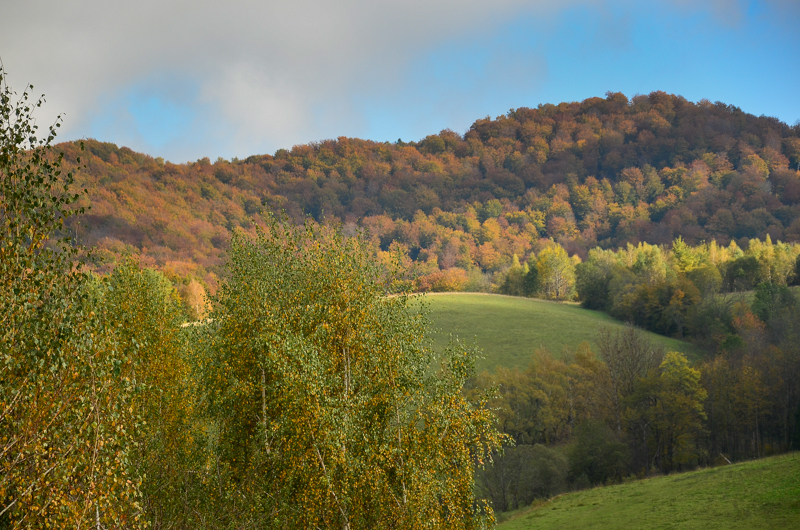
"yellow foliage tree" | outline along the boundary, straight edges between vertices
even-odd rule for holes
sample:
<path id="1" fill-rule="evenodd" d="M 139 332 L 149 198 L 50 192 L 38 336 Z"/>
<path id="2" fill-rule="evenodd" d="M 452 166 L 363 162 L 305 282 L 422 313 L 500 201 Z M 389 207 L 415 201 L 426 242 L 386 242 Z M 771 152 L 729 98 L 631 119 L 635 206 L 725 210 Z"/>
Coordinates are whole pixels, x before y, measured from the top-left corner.
<path id="1" fill-rule="evenodd" d="M 339 231 L 311 225 L 298 228 L 274 221 L 254 238 L 239 233 L 231 242 L 229 281 L 221 288 L 204 339 L 209 351 L 204 365 L 204 392 L 215 437 L 214 475 L 219 477 L 218 489 L 243 508 L 229 519 L 261 527 L 292 528 L 336 527 L 341 528 L 478 528 L 491 518 L 491 509 L 474 504 L 473 467 L 502 442 L 489 409 L 465 399 L 460 390 L 473 370 L 473 353 L 460 347 L 450 349 L 437 372 L 428 370 L 434 356 L 423 344 L 425 321 L 405 295 L 386 297 L 387 286 L 363 237 L 347 238 Z"/>
<path id="2" fill-rule="evenodd" d="M 559 300 L 569 299 L 574 295 L 575 277 L 575 271 L 574 264 L 568 255 L 565 249 L 556 243 L 551 242 L 539 253 L 536 264 L 541 291 L 547 298 Z"/>
<path id="3" fill-rule="evenodd" d="M 103 327 L 86 301 L 86 277 L 80 266 L 82 250 L 70 237 L 58 237 L 65 219 L 82 211 L 76 204 L 80 196 L 73 191 L 74 175 L 62 172 L 62 156 L 51 149 L 58 121 L 40 138 L 31 114 L 44 100 L 31 101 L 27 89 L 19 98 L 5 83 L 5 73 L 0 65 L 0 528 L 22 528 L 141 527 L 137 477 L 130 475 L 131 440 L 124 427 L 135 424 L 130 403 L 136 388 L 127 371 L 133 360 L 120 352 L 111 330 Z"/>

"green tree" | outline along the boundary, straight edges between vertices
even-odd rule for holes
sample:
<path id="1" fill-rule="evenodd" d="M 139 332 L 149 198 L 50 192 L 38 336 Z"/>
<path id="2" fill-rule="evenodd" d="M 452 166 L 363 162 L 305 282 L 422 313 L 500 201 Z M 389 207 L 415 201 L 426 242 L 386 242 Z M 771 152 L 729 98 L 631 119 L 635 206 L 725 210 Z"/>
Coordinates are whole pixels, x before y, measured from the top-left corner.
<path id="1" fill-rule="evenodd" d="M 477 203 L 477 211 L 478 217 L 481 223 L 485 222 L 486 220 L 499 217 L 502 213 L 503 207 L 499 200 L 495 199 L 491 199 L 482 205 Z"/>
<path id="2" fill-rule="evenodd" d="M 613 302 L 610 295 L 610 290 L 613 271 L 616 267 L 616 260 L 613 251 L 598 248 L 590 250 L 587 260 L 576 266 L 576 290 L 583 306 L 588 309 L 607 310 Z"/>
<path id="3" fill-rule="evenodd" d="M 525 294 L 525 278 L 530 269 L 526 262 L 525 266 L 521 265 L 518 257 L 515 253 L 512 258 L 512 265 L 505 273 L 505 277 L 500 287 L 500 293 L 516 296 L 521 296 Z"/>
<path id="4" fill-rule="evenodd" d="M 704 405 L 707 394 L 700 381 L 700 371 L 691 367 L 683 354 L 669 351 L 657 370 L 652 370 L 635 382 L 632 392 L 626 399 L 625 423 L 627 427 L 630 441 L 635 441 L 636 468 L 646 472 L 652 467 L 657 466 L 661 472 L 668 472 L 696 465 L 703 452 L 699 447 L 698 436 L 703 432 L 705 416 Z"/>
<path id="5" fill-rule="evenodd" d="M 581 484 L 583 476 L 589 485 L 597 485 L 619 480 L 627 474 L 628 456 L 627 447 L 615 437 L 614 432 L 603 422 L 596 419 L 583 422 L 576 427 L 574 438 L 567 451 L 569 461 L 571 481 Z"/>
<path id="6" fill-rule="evenodd" d="M 699 370 L 691 367 L 685 356 L 678 352 L 668 352 L 661 364 L 656 404 L 651 410 L 653 421 L 652 428 L 655 433 L 658 454 L 661 462 L 662 471 L 669 472 L 696 461 L 699 456 L 697 449 L 697 435 L 703 431 L 703 422 L 706 418 L 704 403 L 707 397 L 707 392 L 700 383 L 701 374 Z"/>
<path id="7" fill-rule="evenodd" d="M 705 299 L 712 297 L 718 293 L 722 284 L 722 277 L 718 269 L 713 264 L 705 263 L 686 273 L 687 278 L 693 283 L 698 290 L 702 298 Z"/>
<path id="8" fill-rule="evenodd" d="M 673 241 L 672 252 L 672 256 L 674 261 L 674 265 L 677 272 L 684 273 L 691 271 L 701 265 L 702 261 L 702 256 L 700 256 L 697 248 L 691 247 L 685 243 L 681 237 L 679 237 Z"/>
<path id="9" fill-rule="evenodd" d="M 535 256 L 532 255 L 531 259 L 526 263 L 527 271 L 524 271 L 523 282 L 523 291 L 525 296 L 529 297 L 533 297 L 539 292 L 540 286 L 538 274 L 538 270 L 535 263 Z"/>
<path id="10" fill-rule="evenodd" d="M 774 245 L 768 233 L 764 242 L 757 239 L 751 240 L 748 246 L 747 254 L 756 258 L 759 264 L 759 274 L 761 282 L 769 282 L 777 284 L 786 285 L 793 275 L 796 261 L 798 254 L 798 248 L 779 242 Z"/>
<path id="11" fill-rule="evenodd" d="M 204 340 L 209 352 L 204 363 L 204 388 L 214 433 L 214 475 L 218 477 L 218 489 L 231 507 L 227 525 L 291 528 L 332 527 L 344 528 L 442 526 L 454 528 L 480 527 L 483 517 L 473 499 L 474 462 L 482 462 L 501 442 L 489 410 L 462 397 L 461 388 L 473 370 L 472 353 L 458 346 L 449 350 L 439 370 L 431 371 L 432 353 L 424 347 L 425 321 L 405 295 L 386 297 L 386 285 L 364 238 L 347 238 L 338 230 L 307 224 L 303 228 L 273 221 L 253 238 L 240 233 L 231 240 L 229 278 L 218 294 Z"/>
<path id="12" fill-rule="evenodd" d="M 182 327 L 183 309 L 176 290 L 164 275 L 152 269 L 142 270 L 128 259 L 104 277 L 94 277 L 88 287 L 91 305 L 103 329 L 111 330 L 117 350 L 130 360 L 126 374 L 137 382 L 136 391 L 129 404 L 136 413 L 134 422 L 124 426 L 134 443 L 130 453 L 131 476 L 141 477 L 141 502 L 144 519 L 158 527 L 182 526 L 187 527 L 203 526 L 193 516 L 199 505 L 214 498 L 200 486 L 204 473 L 203 465 L 204 449 L 198 441 L 203 439 L 196 408 L 198 394 L 193 381 L 186 334 L 191 328 Z"/>
<path id="13" fill-rule="evenodd" d="M 130 401 L 136 388 L 128 370 L 133 361 L 118 350 L 112 333 L 101 326 L 85 299 L 87 277 L 80 265 L 83 249 L 69 237 L 59 235 L 66 219 L 83 211 L 76 203 L 80 196 L 73 191 L 74 176 L 62 170 L 63 155 L 51 149 L 60 120 L 41 136 L 32 115 L 44 100 L 31 101 L 30 87 L 19 97 L 6 83 L 6 73 L 0 65 L 0 325 L 0 500 L 0 520 L 12 528 L 56 528 L 141 526 L 137 477 L 129 475 L 131 441 L 124 428 L 134 423 Z"/>
<path id="14" fill-rule="evenodd" d="M 746 255 L 748 256 L 742 256 L 727 262 L 724 267 L 724 284 L 726 289 L 731 292 L 749 290 L 759 283 L 759 263 L 755 256 Z"/>
<path id="15" fill-rule="evenodd" d="M 776 314 L 782 310 L 792 308 L 796 305 L 796 300 L 794 295 L 789 288 L 784 285 L 768 282 L 763 282 L 756 287 L 754 299 L 752 303 L 752 307 L 753 313 L 765 322 L 770 320 Z"/>
<path id="16" fill-rule="evenodd" d="M 550 243 L 539 253 L 537 261 L 538 276 L 542 291 L 548 299 L 564 300 L 568 299 L 574 294 L 575 276 L 574 266 L 565 249 L 556 243 Z"/>

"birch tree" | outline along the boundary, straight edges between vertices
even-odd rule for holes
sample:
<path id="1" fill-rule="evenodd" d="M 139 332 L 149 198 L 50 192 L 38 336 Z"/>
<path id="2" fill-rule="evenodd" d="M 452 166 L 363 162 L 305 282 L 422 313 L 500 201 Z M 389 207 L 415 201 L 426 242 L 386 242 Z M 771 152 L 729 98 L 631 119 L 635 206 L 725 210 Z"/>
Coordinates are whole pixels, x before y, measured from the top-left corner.
<path id="1" fill-rule="evenodd" d="M 109 331 L 101 326 L 85 300 L 86 275 L 80 264 L 85 251 L 61 231 L 67 218 L 83 211 L 76 205 L 79 195 L 73 188 L 73 175 L 62 171 L 62 155 L 51 149 L 60 121 L 41 133 L 32 115 L 45 99 L 32 100 L 29 86 L 20 96 L 6 84 L 6 73 L 0 65 L 0 527 L 23 528 L 137 527 L 140 517 L 137 479 L 129 475 L 129 439 L 124 427 L 132 423 L 130 401 L 133 385 L 123 372 L 132 360 L 121 355 Z"/>
<path id="2" fill-rule="evenodd" d="M 204 386 L 214 430 L 220 493 L 243 510 L 230 516 L 228 526 L 247 524 L 285 528 L 477 528 L 491 520 L 491 510 L 473 502 L 473 471 L 502 440 L 484 403 L 472 403 L 460 393 L 464 382 L 473 373 L 473 352 L 455 346 L 439 361 L 425 345 L 425 320 L 406 295 L 386 297 L 387 286 L 364 239 L 345 237 L 340 231 L 310 224 L 299 228 L 275 221 L 252 237 L 240 233 L 231 240 L 229 278 L 217 298 L 205 339 L 208 349 L 204 372 Z"/>

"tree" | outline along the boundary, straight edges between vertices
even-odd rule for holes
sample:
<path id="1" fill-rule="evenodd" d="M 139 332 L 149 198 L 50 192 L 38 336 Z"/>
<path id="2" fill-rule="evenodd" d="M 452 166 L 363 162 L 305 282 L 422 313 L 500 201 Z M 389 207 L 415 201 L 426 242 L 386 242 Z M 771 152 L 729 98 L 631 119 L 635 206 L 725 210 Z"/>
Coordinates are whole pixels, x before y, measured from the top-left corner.
<path id="1" fill-rule="evenodd" d="M 494 457 L 492 464 L 479 472 L 479 491 L 486 494 L 493 506 L 500 511 L 508 511 L 527 506 L 537 499 L 544 499 L 560 493 L 566 490 L 568 466 L 566 458 L 559 452 L 540 444 L 533 445 L 520 445 L 509 448 Z"/>
<path id="2" fill-rule="evenodd" d="M 751 289 L 759 283 L 759 263 L 755 256 L 746 255 L 748 256 L 742 256 L 726 263 L 724 269 L 724 283 L 727 290 L 731 292 L 738 291 L 745 291 Z"/>
<path id="3" fill-rule="evenodd" d="M 505 272 L 505 276 L 499 290 L 503 294 L 515 296 L 520 296 L 525 295 L 525 281 L 526 275 L 531 271 L 526 262 L 525 266 L 521 265 L 518 257 L 515 253 L 512 258 L 512 266 Z"/>
<path id="4" fill-rule="evenodd" d="M 796 249 L 784 243 L 779 242 L 773 245 L 770 235 L 768 233 L 763 242 L 757 239 L 751 240 L 748 247 L 747 254 L 756 258 L 759 264 L 759 274 L 761 282 L 770 282 L 782 285 L 786 285 L 793 275 L 797 256 Z"/>
<path id="5" fill-rule="evenodd" d="M 607 309 L 611 306 L 610 285 L 613 271 L 615 267 L 615 257 L 613 252 L 597 248 L 590 250 L 588 260 L 576 266 L 576 286 L 577 292 L 583 306 L 588 309 L 603 310 Z"/>
<path id="6" fill-rule="evenodd" d="M 791 285 L 800 285 L 800 253 L 796 258 L 794 270 L 791 282 Z"/>
<path id="7" fill-rule="evenodd" d="M 754 299 L 752 303 L 752 307 L 753 313 L 765 322 L 769 321 L 772 317 L 784 309 L 793 308 L 796 303 L 795 297 L 789 288 L 784 285 L 768 282 L 763 282 L 756 287 Z"/>
<path id="8" fill-rule="evenodd" d="M 597 343 L 601 358 L 606 364 L 608 368 L 608 377 L 605 387 L 607 397 L 612 406 L 613 422 L 619 437 L 622 435 L 623 421 L 627 399 L 634 394 L 639 381 L 658 368 L 664 357 L 663 349 L 655 346 L 647 338 L 643 332 L 630 325 L 623 330 L 614 331 L 608 328 L 601 329 L 598 334 Z"/>
<path id="9" fill-rule="evenodd" d="M 231 240 L 229 279 L 222 287 L 205 330 L 206 359 L 202 362 L 209 420 L 214 432 L 214 471 L 219 489 L 231 507 L 227 527 L 247 524 L 285 528 L 334 527 L 342 528 L 444 526 L 455 528 L 479 527 L 483 516 L 473 500 L 474 462 L 481 463 L 502 441 L 494 426 L 491 411 L 462 397 L 461 388 L 473 370 L 472 352 L 457 346 L 449 350 L 438 371 L 429 370 L 433 354 L 421 343 L 426 331 L 423 317 L 406 295 L 386 297 L 386 284 L 363 237 L 346 238 L 340 230 L 311 224 L 298 227 L 272 220 L 252 238 L 240 233 Z"/>
<path id="10" fill-rule="evenodd" d="M 711 298 L 718 293 L 722 284 L 722 277 L 718 269 L 712 264 L 708 263 L 704 263 L 694 269 L 686 274 L 687 278 L 691 281 L 698 290 L 703 300 Z"/>
<path id="11" fill-rule="evenodd" d="M 205 289 L 200 282 L 193 278 L 186 284 L 181 286 L 180 295 L 184 305 L 184 309 L 189 319 L 195 321 L 200 321 L 204 319 L 207 311 L 207 297 Z"/>
<path id="12" fill-rule="evenodd" d="M 701 256 L 698 255 L 697 249 L 691 247 L 685 243 L 681 237 L 679 237 L 673 241 L 672 254 L 677 272 L 686 273 L 691 271 L 701 265 Z"/>
<path id="13" fill-rule="evenodd" d="M 482 205 L 477 203 L 477 211 L 479 219 L 482 223 L 489 219 L 496 218 L 500 216 L 503 210 L 503 206 L 498 199 L 491 199 Z"/>
<path id="14" fill-rule="evenodd" d="M 570 298 L 573 293 L 575 280 L 574 266 L 565 249 L 556 243 L 550 243 L 539 253 L 537 261 L 538 276 L 542 291 L 548 298 L 562 300 Z"/>
<path id="15" fill-rule="evenodd" d="M 657 393 L 657 402 L 650 412 L 653 419 L 652 428 L 655 432 L 658 453 L 662 471 L 667 472 L 672 471 L 697 459 L 699 455 L 697 449 L 697 436 L 703 429 L 703 422 L 706 418 L 704 403 L 707 397 L 707 392 L 700 384 L 700 371 L 690 366 L 685 356 L 678 352 L 668 352 L 660 366 L 659 383 Z"/>
<path id="16" fill-rule="evenodd" d="M 619 481 L 626 473 L 628 460 L 627 447 L 615 437 L 614 432 L 607 427 L 603 422 L 595 419 L 583 422 L 576 427 L 574 440 L 567 449 L 569 461 L 571 481 L 580 483 L 583 476 L 590 485 L 606 484 L 610 481 Z"/>
<path id="17" fill-rule="evenodd" d="M 128 361 L 124 374 L 136 382 L 136 390 L 127 403 L 137 413 L 131 422 L 123 426 L 134 443 L 129 453 L 130 474 L 140 479 L 141 504 L 144 518 L 158 529 L 172 526 L 195 527 L 202 526 L 193 516 L 199 506 L 212 498 L 199 484 L 204 476 L 204 459 L 207 455 L 202 444 L 202 419 L 197 416 L 198 393 L 193 380 L 186 334 L 191 328 L 182 327 L 183 309 L 176 290 L 165 276 L 152 269 L 142 270 L 130 260 L 125 260 L 105 277 L 93 277 L 87 289 L 90 293 L 90 304 L 102 328 L 110 331 L 117 349 Z"/>
<path id="18" fill-rule="evenodd" d="M 523 291 L 525 296 L 532 297 L 536 295 L 540 288 L 540 284 L 534 255 L 532 254 L 527 263 L 527 270 L 524 274 L 523 279 Z"/>
<path id="19" fill-rule="evenodd" d="M 63 153 L 55 153 L 51 147 L 59 120 L 41 137 L 32 115 L 44 100 L 31 101 L 30 87 L 19 97 L 6 83 L 6 73 L 0 65 L 0 330 L 0 496 L 0 523 L 12 528 L 73 528 L 93 525 L 141 527 L 137 477 L 129 475 L 130 440 L 122 426 L 132 425 L 133 412 L 127 405 L 135 389 L 128 372 L 133 360 L 119 353 L 113 335 L 98 322 L 86 299 L 86 275 L 80 264 L 85 251 L 71 238 L 60 234 L 66 220 L 84 210 L 77 207 L 73 173 L 62 170 Z"/>

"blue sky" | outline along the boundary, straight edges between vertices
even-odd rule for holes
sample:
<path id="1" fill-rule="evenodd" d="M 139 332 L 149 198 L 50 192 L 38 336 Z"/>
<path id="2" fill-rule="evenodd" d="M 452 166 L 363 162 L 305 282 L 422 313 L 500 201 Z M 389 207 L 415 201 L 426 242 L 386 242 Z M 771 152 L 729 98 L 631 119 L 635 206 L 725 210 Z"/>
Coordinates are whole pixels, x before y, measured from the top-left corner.
<path id="1" fill-rule="evenodd" d="M 492 3 L 468 0 L 408 0 L 402 4 L 360 0 L 233 1 L 224 5 L 208 0 L 142 0 L 134 6 L 123 2 L 31 0 L 12 5 L 0 21 L 0 56 L 16 89 L 28 82 L 47 95 L 48 104 L 40 119 L 51 122 L 59 111 L 65 113 L 62 140 L 91 137 L 178 162 L 206 157 L 241 158 L 303 143 L 345 135 L 378 140 L 416 140 L 446 128 L 464 133 L 475 119 L 502 114 L 512 108 L 579 100 L 619 90 L 629 96 L 660 90 L 681 95 L 690 100 L 722 101 L 757 115 L 771 115 L 793 125 L 800 116 L 800 3 L 788 0 L 680 0 L 641 2 L 621 0 L 496 0 Z"/>
<path id="2" fill-rule="evenodd" d="M 609 91 L 620 91 L 629 96 L 660 90 L 681 95 L 694 102 L 704 99 L 727 102 L 753 114 L 774 116 L 792 125 L 800 118 L 800 36 L 789 19 L 780 25 L 766 15 L 764 5 L 758 2 L 749 2 L 740 19 L 721 19 L 711 11 L 686 12 L 673 6 L 653 6 L 643 2 L 637 6 L 607 10 L 578 6 L 541 18 L 530 15 L 511 20 L 478 42 L 466 36 L 430 50 L 411 68 L 403 89 L 370 96 L 365 111 L 370 118 L 367 136 L 376 139 L 417 138 L 426 131 L 435 131 L 449 127 L 462 133 L 476 118 L 501 114 L 512 108 L 602 96 Z"/>

